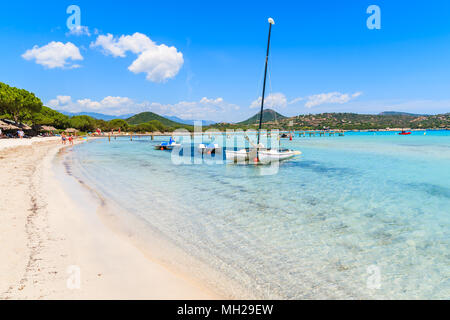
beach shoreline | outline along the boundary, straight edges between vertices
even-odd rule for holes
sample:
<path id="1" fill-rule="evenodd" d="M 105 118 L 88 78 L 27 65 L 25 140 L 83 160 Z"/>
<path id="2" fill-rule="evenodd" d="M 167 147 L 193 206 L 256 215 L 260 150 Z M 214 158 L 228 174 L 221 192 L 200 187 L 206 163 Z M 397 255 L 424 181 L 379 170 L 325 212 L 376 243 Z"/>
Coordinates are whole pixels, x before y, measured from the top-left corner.
<path id="1" fill-rule="evenodd" d="M 0 271 L 2 275 L 0 279 L 0 299 L 216 299 L 220 297 L 193 280 L 166 268 L 155 260 L 151 259 L 129 241 L 106 225 L 98 214 L 95 202 L 82 206 L 76 204 L 72 197 L 77 196 L 76 190 L 65 190 L 54 171 L 55 157 L 63 147 L 55 138 L 42 138 L 37 141 L 28 142 L 24 145 L 13 146 L 0 143 L 0 187 L 0 203 L 2 203 L 0 233 L 2 245 L 0 249 Z"/>

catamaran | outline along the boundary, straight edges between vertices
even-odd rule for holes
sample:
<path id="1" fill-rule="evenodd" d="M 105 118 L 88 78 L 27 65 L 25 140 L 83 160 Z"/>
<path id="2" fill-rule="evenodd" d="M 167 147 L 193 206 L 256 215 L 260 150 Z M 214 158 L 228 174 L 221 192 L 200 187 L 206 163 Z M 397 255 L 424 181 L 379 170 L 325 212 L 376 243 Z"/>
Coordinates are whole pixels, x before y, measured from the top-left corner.
<path id="1" fill-rule="evenodd" d="M 238 150 L 225 150 L 227 160 L 231 160 L 235 162 L 244 163 L 253 161 L 254 164 L 267 164 L 275 161 L 279 161 L 289 159 L 302 153 L 300 151 L 278 148 L 279 149 L 266 148 L 260 141 L 260 136 L 262 125 L 262 121 L 264 105 L 266 80 L 268 65 L 271 31 L 272 27 L 275 23 L 273 19 L 268 18 L 269 25 L 268 42 L 266 55 L 263 88 L 262 94 L 260 115 L 259 122 L 259 127 L 257 137 L 257 143 L 255 144 L 251 141 L 249 137 L 245 136 L 247 140 L 252 146 L 252 148 L 246 148 Z"/>

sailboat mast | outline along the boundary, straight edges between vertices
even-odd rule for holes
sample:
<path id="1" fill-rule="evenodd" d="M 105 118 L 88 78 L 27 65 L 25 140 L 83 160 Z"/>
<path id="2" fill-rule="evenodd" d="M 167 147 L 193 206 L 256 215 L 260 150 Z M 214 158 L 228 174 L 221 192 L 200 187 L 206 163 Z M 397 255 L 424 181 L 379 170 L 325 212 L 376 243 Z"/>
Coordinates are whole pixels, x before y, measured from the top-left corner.
<path id="1" fill-rule="evenodd" d="M 264 78 L 262 95 L 261 106 L 259 124 L 258 134 L 257 141 L 257 147 L 259 146 L 260 140 L 260 135 L 262 124 L 263 111 L 265 95 L 266 77 L 267 76 L 268 62 L 270 44 L 271 32 L 272 25 L 274 24 L 274 20 L 271 18 L 268 19 L 269 23 L 269 28 L 268 39 L 266 56 Z"/>

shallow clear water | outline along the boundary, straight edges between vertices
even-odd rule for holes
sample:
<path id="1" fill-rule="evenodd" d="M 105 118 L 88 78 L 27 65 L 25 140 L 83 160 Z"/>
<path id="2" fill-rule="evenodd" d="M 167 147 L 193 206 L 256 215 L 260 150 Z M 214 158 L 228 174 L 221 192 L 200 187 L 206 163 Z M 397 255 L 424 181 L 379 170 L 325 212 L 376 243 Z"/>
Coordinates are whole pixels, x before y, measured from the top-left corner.
<path id="1" fill-rule="evenodd" d="M 393 133 L 348 133 L 343 137 L 296 137 L 292 142 L 282 138 L 281 145 L 302 151 L 302 155 L 281 164 L 276 174 L 265 174 L 263 167 L 223 164 L 173 165 L 170 152 L 153 149 L 158 140 L 140 139 L 97 140 L 77 146 L 69 156 L 73 174 L 90 182 L 105 198 L 113 199 L 121 208 L 140 217 L 163 234 L 185 252 L 224 275 L 256 298 L 433 298 L 448 299 L 450 295 L 450 131 L 430 131 L 426 135 L 418 131 L 409 136 L 400 136 Z"/>

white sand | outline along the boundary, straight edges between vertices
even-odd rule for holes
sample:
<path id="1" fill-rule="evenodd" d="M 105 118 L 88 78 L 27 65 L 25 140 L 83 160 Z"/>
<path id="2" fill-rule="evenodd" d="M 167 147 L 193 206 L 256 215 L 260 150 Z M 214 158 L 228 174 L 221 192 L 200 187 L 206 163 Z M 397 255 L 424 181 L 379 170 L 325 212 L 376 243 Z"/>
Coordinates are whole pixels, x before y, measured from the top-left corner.
<path id="1" fill-rule="evenodd" d="M 190 279 L 170 271 L 157 262 L 151 260 L 128 241 L 104 225 L 95 211 L 76 206 L 56 178 L 52 169 L 52 160 L 61 146 L 56 140 L 42 138 L 38 140 L 0 140 L 0 299 L 213 299 L 218 297 Z M 80 270 L 80 288 L 77 289 L 77 274 Z M 13 148 L 14 144 L 23 146 Z"/>
<path id="2" fill-rule="evenodd" d="M 52 141 L 60 140 L 60 137 L 47 137 L 43 138 L 37 137 L 32 137 L 34 138 L 26 139 L 0 139 L 0 151 L 10 148 L 21 146 L 29 146 L 37 142 Z"/>

